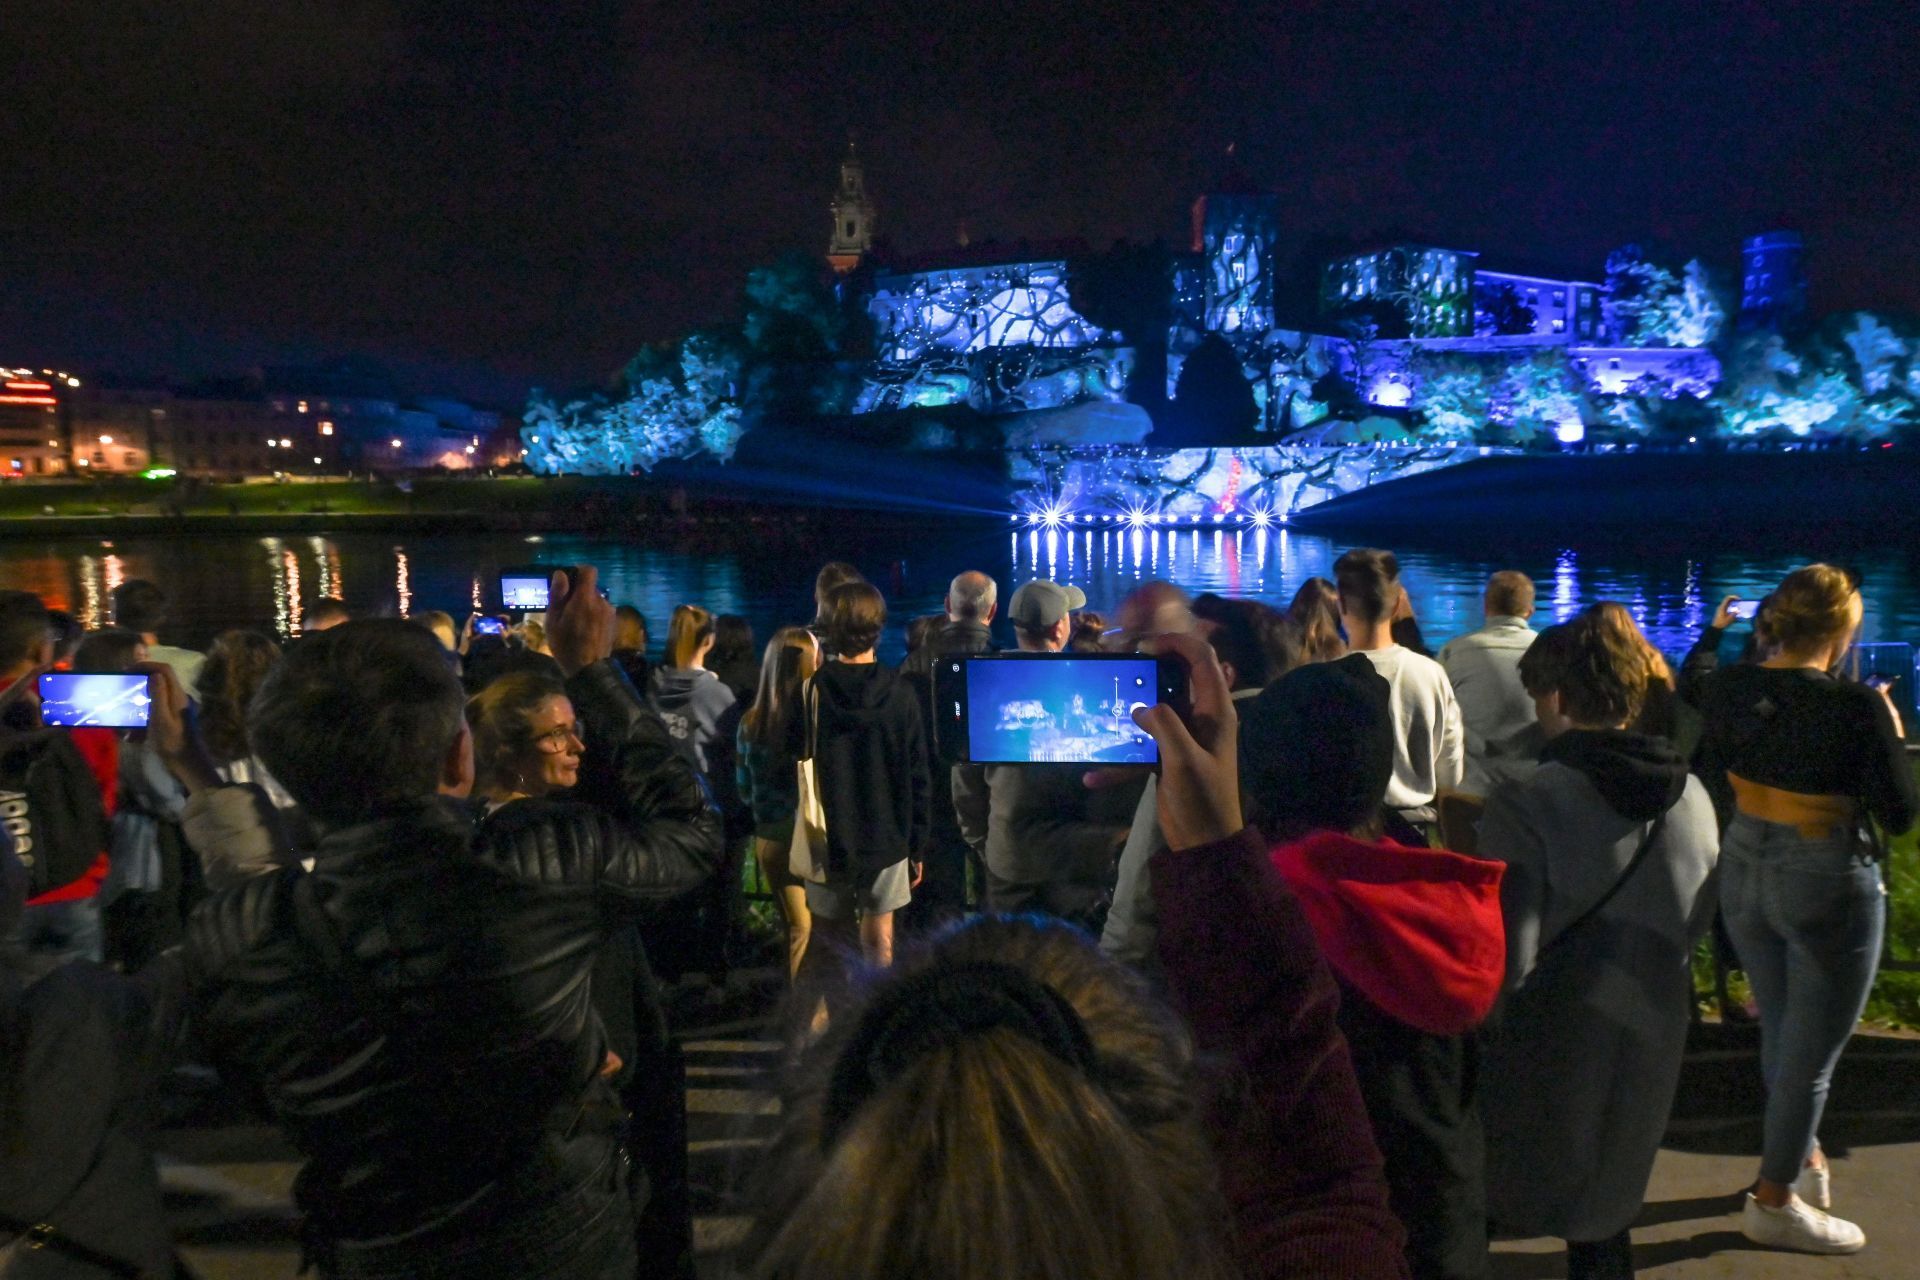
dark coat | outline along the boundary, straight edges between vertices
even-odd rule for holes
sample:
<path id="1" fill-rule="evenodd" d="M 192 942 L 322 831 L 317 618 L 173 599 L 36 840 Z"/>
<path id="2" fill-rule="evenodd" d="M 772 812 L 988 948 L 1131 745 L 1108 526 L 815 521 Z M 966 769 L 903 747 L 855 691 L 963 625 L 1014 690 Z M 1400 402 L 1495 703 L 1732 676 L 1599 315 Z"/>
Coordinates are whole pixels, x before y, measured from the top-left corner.
<path id="1" fill-rule="evenodd" d="M 483 1225 L 538 1206 L 580 1184 L 610 1157 L 618 1108 L 598 1074 L 611 1041 L 595 1009 L 593 970 L 609 937 L 626 926 L 638 904 L 684 893 L 710 872 L 719 852 L 718 830 L 699 782 L 618 671 L 601 663 L 568 681 L 591 741 L 619 743 L 618 750 L 589 751 L 578 795 L 595 803 L 512 805 L 481 826 L 458 803 L 430 798 L 321 838 L 310 875 L 292 866 L 254 877 L 203 904 L 190 923 L 186 948 L 206 1043 L 225 1074 L 251 1089 L 308 1160 L 295 1188 L 313 1239 L 350 1241 Z"/>
<path id="2" fill-rule="evenodd" d="M 830 874 L 874 874 L 902 860 L 919 857 L 927 841 L 930 818 L 930 784 L 925 751 L 923 717 L 909 689 L 894 670 L 875 664 L 850 664 L 836 661 L 826 664 L 807 686 L 817 697 L 816 775 L 825 810 Z"/>

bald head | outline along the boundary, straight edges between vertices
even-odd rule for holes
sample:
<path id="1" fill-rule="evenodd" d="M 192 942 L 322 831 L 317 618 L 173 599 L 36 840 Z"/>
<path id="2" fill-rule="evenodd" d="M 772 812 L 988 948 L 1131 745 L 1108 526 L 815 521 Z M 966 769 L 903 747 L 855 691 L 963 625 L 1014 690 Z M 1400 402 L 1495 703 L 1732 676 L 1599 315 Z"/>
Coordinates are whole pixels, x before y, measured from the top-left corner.
<path id="1" fill-rule="evenodd" d="M 979 571 L 966 571 L 955 577 L 951 582 L 946 603 L 948 618 L 955 622 L 974 622 L 984 624 L 993 620 L 997 606 L 997 585 L 991 577 Z"/>

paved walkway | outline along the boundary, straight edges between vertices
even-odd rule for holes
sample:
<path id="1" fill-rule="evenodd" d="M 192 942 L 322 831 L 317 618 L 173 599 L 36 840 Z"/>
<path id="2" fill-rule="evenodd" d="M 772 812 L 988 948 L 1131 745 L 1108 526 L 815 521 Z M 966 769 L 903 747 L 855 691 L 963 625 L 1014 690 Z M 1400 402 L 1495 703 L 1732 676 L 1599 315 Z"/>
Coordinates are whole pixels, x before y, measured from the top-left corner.
<path id="1" fill-rule="evenodd" d="M 1754 1033 L 1746 1028 L 1697 1027 L 1674 1116 L 1635 1235 L 1639 1275 L 1675 1280 L 1726 1277 L 1741 1280 L 1920 1280 L 1920 1039 L 1858 1036 L 1836 1079 L 1825 1131 L 1835 1170 L 1836 1210 L 1860 1222 L 1872 1243 L 1854 1258 L 1820 1258 L 1755 1250 L 1737 1233 L 1741 1199 L 1756 1170 L 1759 1097 Z M 224 1123 L 171 1129 L 164 1135 L 164 1179 L 190 1273 L 205 1280 L 290 1280 L 298 1262 L 288 1196 L 296 1166 L 274 1132 L 259 1125 Z M 768 1091 L 779 1049 L 761 1020 L 703 1026 L 682 1041 L 688 1064 L 689 1157 L 696 1209 L 696 1246 L 703 1276 L 725 1277 L 729 1253 L 745 1227 L 737 1195 L 777 1120 L 778 1103 Z M 1559 1241 L 1523 1240 L 1497 1243 L 1490 1280 L 1556 1280 L 1566 1274 Z"/>

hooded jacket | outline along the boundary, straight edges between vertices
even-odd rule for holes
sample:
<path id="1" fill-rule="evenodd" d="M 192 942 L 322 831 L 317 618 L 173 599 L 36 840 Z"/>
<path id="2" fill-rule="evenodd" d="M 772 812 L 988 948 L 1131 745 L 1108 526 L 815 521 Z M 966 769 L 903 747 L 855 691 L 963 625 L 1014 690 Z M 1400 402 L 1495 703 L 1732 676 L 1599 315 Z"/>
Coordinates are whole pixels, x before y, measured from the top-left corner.
<path id="1" fill-rule="evenodd" d="M 681 754 L 703 774 L 709 772 L 711 747 L 715 740 L 723 713 L 735 703 L 734 693 L 712 672 L 701 668 L 683 669 L 662 665 L 654 668 L 649 679 L 649 702 L 662 719 Z"/>
<path id="2" fill-rule="evenodd" d="M 1535 773 L 1494 790 L 1481 821 L 1479 851 L 1509 864 L 1501 889 L 1507 929 L 1507 995 L 1485 1058 L 1481 1097 L 1488 1142 L 1488 1209 L 1494 1220 L 1527 1233 L 1599 1241 L 1627 1227 L 1639 1212 L 1679 1078 L 1691 1013 L 1691 951 L 1712 920 L 1719 831 L 1705 790 L 1667 740 L 1633 732 L 1572 730 L 1551 740 Z M 1645 861 L 1623 884 L 1620 880 L 1659 816 L 1666 815 Z M 1618 883 L 1620 888 L 1588 923 L 1567 931 Z"/>
<path id="3" fill-rule="evenodd" d="M 808 702 L 817 708 L 814 760 L 826 820 L 829 875 L 875 874 L 904 859 L 918 858 L 929 837 L 930 787 L 922 715 L 910 688 L 895 671 L 877 664 L 825 663 L 809 684 Z"/>
<path id="4" fill-rule="evenodd" d="M 1485 1019 L 1500 991 L 1506 953 L 1499 894 L 1503 865 L 1439 849 L 1410 848 L 1388 841 L 1370 842 L 1323 830 L 1272 849 L 1271 860 L 1297 896 L 1332 969 L 1343 982 L 1397 1020 L 1431 1035 L 1452 1036 L 1468 1031 Z"/>

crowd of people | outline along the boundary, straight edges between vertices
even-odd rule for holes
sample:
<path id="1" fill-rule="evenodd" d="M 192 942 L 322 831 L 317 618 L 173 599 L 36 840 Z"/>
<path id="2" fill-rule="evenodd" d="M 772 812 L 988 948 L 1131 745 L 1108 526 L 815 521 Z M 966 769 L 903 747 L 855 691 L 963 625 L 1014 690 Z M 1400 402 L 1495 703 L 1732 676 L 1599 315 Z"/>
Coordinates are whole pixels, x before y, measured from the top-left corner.
<path id="1" fill-rule="evenodd" d="M 778 912 L 791 1017 L 779 1129 L 755 1174 L 741 1276 L 1484 1277 L 1492 1231 L 1564 1238 L 1569 1277 L 1633 1275 L 1632 1242 L 1696 1011 L 1691 959 L 1708 933 L 1751 981 L 1766 1093 L 1763 1156 L 1740 1221 L 1756 1244 L 1827 1254 L 1860 1250 L 1817 1136 L 1833 1073 L 1870 993 L 1886 920 L 1879 851 L 1917 818 L 1902 721 L 1885 690 L 1843 675 L 1863 609 L 1856 580 L 1823 563 L 1796 570 L 1762 603 L 1741 657 L 1723 662 L 1731 599 L 1676 669 L 1612 602 L 1536 631 L 1534 584 L 1510 570 L 1486 583 L 1484 627 L 1428 651 L 1392 552 L 1354 549 L 1282 607 L 1148 583 L 1097 615 L 1079 587 L 1038 579 L 1010 592 L 982 571 L 953 578 L 942 614 L 912 621 L 904 664 L 878 661 L 888 603 L 852 564 L 819 571 L 813 613 L 756 644 L 747 621 L 679 604 L 657 657 L 642 613 L 603 598 L 592 566 L 555 570 L 544 615 L 354 619 L 345 601 L 316 601 L 298 638 L 229 630 L 204 655 L 168 645 L 167 597 L 151 582 L 120 584 L 110 627 L 89 633 L 27 591 L 0 594 L 0 1273 L 16 1276 L 174 1276 L 151 1141 L 164 1076 L 181 1061 L 205 1066 L 297 1148 L 304 1260 L 324 1277 L 691 1276 L 684 1087 L 660 975 L 725 984 L 740 936 L 744 856 Z M 1157 769 L 969 762 L 937 716 L 942 659 L 993 653 L 1006 635 L 1022 654 L 1147 653 L 1185 669 L 1188 697 L 1133 711 L 1160 754 Z M 145 731 L 40 726 L 36 677 L 52 669 L 146 674 L 152 702 Z"/>

